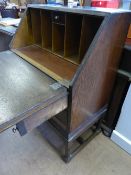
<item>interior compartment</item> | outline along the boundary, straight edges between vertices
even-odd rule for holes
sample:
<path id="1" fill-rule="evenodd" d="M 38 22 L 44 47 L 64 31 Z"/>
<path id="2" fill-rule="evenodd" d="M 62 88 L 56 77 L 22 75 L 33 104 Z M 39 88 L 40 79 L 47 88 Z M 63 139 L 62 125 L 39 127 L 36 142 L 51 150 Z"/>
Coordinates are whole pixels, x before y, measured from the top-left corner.
<path id="1" fill-rule="evenodd" d="M 67 14 L 66 17 L 65 38 L 65 52 L 64 54 L 65 58 L 69 59 L 69 60 L 74 62 L 77 63 L 78 63 L 79 57 L 79 47 L 80 43 L 81 29 L 83 16 L 82 15 L 72 14 Z"/>
<path id="2" fill-rule="evenodd" d="M 16 53 L 19 54 L 20 52 L 22 57 L 23 57 L 32 64 L 39 68 L 39 69 L 43 71 L 52 77 L 57 80 L 62 81 L 63 79 L 68 81 L 72 79 L 77 69 L 77 65 L 74 64 L 65 60 L 60 58 L 60 57 L 49 52 L 48 51 L 41 48 L 35 45 L 31 45 L 33 46 L 29 46 L 22 48 L 17 49 Z"/>
<path id="3" fill-rule="evenodd" d="M 27 14 L 27 24 L 28 32 L 32 38 L 33 41 L 33 39 L 32 26 L 31 17 L 31 13 L 29 8 L 29 12 Z"/>
<path id="4" fill-rule="evenodd" d="M 30 35 L 32 33 L 33 42 L 30 45 L 23 48 L 16 49 L 15 52 L 19 55 L 24 58 L 32 64 L 40 69 L 45 72 L 53 78 L 59 81 L 67 81 L 68 86 L 75 73 L 77 69 L 89 47 L 103 20 L 103 17 L 98 17 L 91 15 L 85 15 L 79 14 L 58 12 L 49 10 L 37 9 L 31 8 L 27 10 L 27 15 L 28 31 Z"/>
<path id="5" fill-rule="evenodd" d="M 52 18 L 51 13 L 50 11 L 42 10 L 41 13 L 41 27 L 42 41 L 42 47 L 47 49 L 51 51 L 52 49 Z"/>
<path id="6" fill-rule="evenodd" d="M 30 9 L 31 17 L 32 28 L 33 38 L 34 43 L 40 46 L 42 45 L 41 29 L 41 21 L 40 10 L 38 9 Z"/>
<path id="7" fill-rule="evenodd" d="M 53 32 L 52 30 L 53 34 L 52 32 L 53 37 L 52 35 L 52 40 L 53 52 L 56 53 L 61 56 L 64 56 L 64 42 L 65 28 L 63 25 L 61 25 L 53 23 L 52 25 L 53 27 Z"/>
<path id="8" fill-rule="evenodd" d="M 89 47 L 92 41 L 100 26 L 103 20 L 103 18 L 102 17 L 98 17 L 85 15 L 83 18 L 82 24 L 81 37 L 80 43 L 79 54 L 79 63 L 80 63 Z"/>

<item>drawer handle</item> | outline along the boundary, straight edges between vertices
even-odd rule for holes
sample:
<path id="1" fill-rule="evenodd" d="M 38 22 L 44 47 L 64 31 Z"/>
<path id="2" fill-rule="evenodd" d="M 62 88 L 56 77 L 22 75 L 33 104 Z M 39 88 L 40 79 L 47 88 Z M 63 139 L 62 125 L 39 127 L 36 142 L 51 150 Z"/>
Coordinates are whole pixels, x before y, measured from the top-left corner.
<path id="1" fill-rule="evenodd" d="M 55 16 L 56 21 L 58 18 L 59 20 L 59 16 Z"/>
<path id="2" fill-rule="evenodd" d="M 18 128 L 13 128 L 12 131 L 14 133 L 16 133 L 17 129 Z"/>

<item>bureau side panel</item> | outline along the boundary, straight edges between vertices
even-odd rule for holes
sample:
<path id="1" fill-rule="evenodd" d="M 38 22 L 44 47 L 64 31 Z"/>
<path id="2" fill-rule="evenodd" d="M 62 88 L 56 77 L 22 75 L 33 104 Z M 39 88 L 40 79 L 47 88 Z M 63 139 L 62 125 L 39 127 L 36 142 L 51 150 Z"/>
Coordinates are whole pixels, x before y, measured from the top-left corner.
<path id="1" fill-rule="evenodd" d="M 28 7 L 27 10 L 25 12 L 23 17 L 17 30 L 11 42 L 10 48 L 13 49 L 24 47 L 29 45 L 33 44 L 32 32 L 31 25 L 31 18 L 30 13 Z"/>
<path id="2" fill-rule="evenodd" d="M 72 102 L 71 117 L 71 121 L 70 130 L 72 131 L 76 129 L 85 123 L 91 123 L 94 119 L 94 115 L 96 118 L 96 113 L 104 106 L 107 104 L 110 97 L 115 78 L 120 59 L 120 57 L 124 44 L 129 26 L 130 18 L 131 17 L 129 13 L 123 14 L 113 14 L 107 17 L 106 22 L 104 21 L 103 25 L 100 29 L 87 53 L 83 62 L 83 63 L 78 71 L 80 72 L 75 77 L 72 89 Z"/>

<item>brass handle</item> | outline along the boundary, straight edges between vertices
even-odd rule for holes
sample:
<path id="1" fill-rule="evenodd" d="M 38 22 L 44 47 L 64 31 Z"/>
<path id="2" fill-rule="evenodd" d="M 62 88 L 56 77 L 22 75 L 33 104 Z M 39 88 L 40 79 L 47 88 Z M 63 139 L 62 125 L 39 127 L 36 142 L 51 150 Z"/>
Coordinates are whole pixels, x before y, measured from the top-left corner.
<path id="1" fill-rule="evenodd" d="M 16 133 L 17 129 L 18 128 L 14 128 L 12 129 L 13 133 Z"/>
<path id="2" fill-rule="evenodd" d="M 59 20 L 59 16 L 55 16 L 56 21 L 58 18 Z"/>

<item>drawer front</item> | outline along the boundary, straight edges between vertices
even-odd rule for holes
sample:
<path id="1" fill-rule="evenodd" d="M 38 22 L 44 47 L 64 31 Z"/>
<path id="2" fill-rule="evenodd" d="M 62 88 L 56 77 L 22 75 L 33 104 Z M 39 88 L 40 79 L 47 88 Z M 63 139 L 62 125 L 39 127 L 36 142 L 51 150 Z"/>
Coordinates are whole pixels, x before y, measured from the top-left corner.
<path id="1" fill-rule="evenodd" d="M 9 49 L 9 45 L 12 39 L 12 36 L 8 35 L 4 33 L 1 33 L 0 31 L 0 52 L 3 51 L 8 50 Z"/>
<path id="2" fill-rule="evenodd" d="M 58 24 L 64 25 L 65 23 L 65 14 L 64 13 L 54 12 L 53 11 L 52 18 L 52 22 Z"/>
<path id="3" fill-rule="evenodd" d="M 58 114 L 62 111 L 67 108 L 67 96 L 65 96 L 46 107 L 35 113 L 30 116 L 17 124 L 16 123 L 16 127 L 20 134 L 22 136 L 33 130 L 35 128 L 42 124 L 44 122 L 48 120 L 52 117 Z"/>

